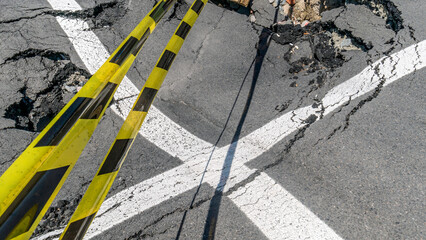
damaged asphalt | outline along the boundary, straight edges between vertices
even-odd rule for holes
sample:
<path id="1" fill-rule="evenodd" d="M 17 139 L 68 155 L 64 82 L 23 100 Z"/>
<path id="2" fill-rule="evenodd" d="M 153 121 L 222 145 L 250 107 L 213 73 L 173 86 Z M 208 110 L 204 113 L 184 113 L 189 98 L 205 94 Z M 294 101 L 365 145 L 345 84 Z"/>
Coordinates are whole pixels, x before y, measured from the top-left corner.
<path id="1" fill-rule="evenodd" d="M 221 148 L 231 143 L 236 134 L 242 138 L 280 116 L 306 106 L 314 106 L 320 114 L 306 117 L 304 126 L 246 165 L 255 172 L 225 193 L 221 201 L 216 230 L 216 239 L 266 239 L 265 234 L 229 199 L 230 195 L 251 182 L 262 173 L 266 173 L 290 193 L 344 239 L 420 239 L 425 237 L 424 226 L 425 213 L 424 188 L 426 124 L 424 70 L 417 71 L 385 87 L 386 78 L 372 91 L 347 103 L 325 116 L 321 100 L 331 89 L 352 77 L 377 60 L 426 39 L 423 1 L 378 0 L 374 6 L 367 1 L 352 1 L 322 13 L 322 20 L 304 26 L 273 25 L 276 9 L 266 0 L 254 0 L 249 10 L 235 6 L 208 4 L 193 28 L 153 104 L 172 120 L 198 137 Z M 0 125 L 0 175 L 88 79 L 90 74 L 55 18 L 59 17 L 85 20 L 107 49 L 111 53 L 152 7 L 156 1 L 106 0 L 99 1 L 77 0 L 84 10 L 74 12 L 53 10 L 45 0 L 19 2 L 7 0 L 0 3 Z M 215 193 L 215 186 L 204 183 L 141 213 L 104 232 L 94 239 L 202 239 L 210 203 Z M 123 122 L 117 114 L 109 108 L 70 176 L 34 234 L 39 235 L 65 226 Z M 182 160 L 169 154 L 139 135 L 108 196 L 114 194 L 183 164 Z M 139 89 L 143 85 L 161 52 L 191 3 L 182 0 L 168 13 L 148 40 L 127 76 Z M 260 35 L 266 32 L 271 40 L 263 57 L 259 73 L 252 64 L 259 52 Z M 245 109 L 248 96 L 252 96 L 249 109 Z M 255 21 L 250 21 L 250 10 L 254 13 Z M 115 97 L 113 103 L 125 100 Z M 278 15 L 278 21 L 284 20 L 284 16 Z"/>

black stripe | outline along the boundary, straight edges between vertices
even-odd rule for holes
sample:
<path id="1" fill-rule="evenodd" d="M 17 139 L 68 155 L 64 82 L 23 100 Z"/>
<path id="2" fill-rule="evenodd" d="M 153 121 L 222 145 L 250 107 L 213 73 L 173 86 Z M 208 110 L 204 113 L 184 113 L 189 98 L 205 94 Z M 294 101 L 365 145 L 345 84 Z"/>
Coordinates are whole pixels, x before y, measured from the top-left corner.
<path id="1" fill-rule="evenodd" d="M 185 40 L 186 37 L 191 29 L 191 26 L 190 25 L 183 21 L 182 24 L 181 24 L 176 32 L 176 35 L 180 37 Z"/>
<path id="2" fill-rule="evenodd" d="M 150 34 L 150 30 L 149 27 L 138 42 L 133 51 L 132 52 L 132 53 L 135 57 L 139 52 L 145 42 L 149 36 Z"/>
<path id="3" fill-rule="evenodd" d="M 166 0 L 163 6 L 162 6 L 165 11 L 169 11 L 167 10 L 169 9 L 171 5 L 175 0 Z"/>
<path id="4" fill-rule="evenodd" d="M 57 121 L 53 125 L 35 146 L 35 147 L 48 146 L 54 146 L 58 145 L 63 138 L 79 118 L 92 100 L 91 98 L 86 98 L 78 97 L 72 104 Z"/>
<path id="5" fill-rule="evenodd" d="M 114 144 L 105 161 L 100 170 L 98 174 L 99 175 L 110 173 L 116 171 L 117 171 L 133 140 L 134 139 L 117 139 Z"/>
<path id="6" fill-rule="evenodd" d="M 204 4 L 201 0 L 197 0 L 193 5 L 191 9 L 193 10 L 199 15 L 201 11 L 204 6 Z"/>
<path id="7" fill-rule="evenodd" d="M 157 89 L 149 88 L 145 87 L 133 110 L 136 111 L 138 111 L 147 112 L 153 101 L 158 90 Z"/>
<path id="8" fill-rule="evenodd" d="M 157 24 L 162 17 L 163 17 L 166 12 L 163 7 L 164 3 L 165 2 L 161 2 L 152 12 L 150 15 L 151 19 L 152 18 Z"/>
<path id="9" fill-rule="evenodd" d="M 157 67 L 161 68 L 168 71 L 176 55 L 176 54 L 166 49 L 160 60 L 158 64 L 157 63 Z"/>
<path id="10" fill-rule="evenodd" d="M 0 238 L 2 239 L 7 237 L 11 238 L 17 235 L 19 235 L 29 230 L 36 218 L 40 215 L 42 210 L 63 177 L 69 166 L 59 168 L 36 173 L 0 218 Z M 23 218 L 26 218 L 28 223 L 24 226 L 20 226 L 21 231 L 16 233 L 12 236 L 8 236 L 15 227 L 20 223 Z"/>
<path id="11" fill-rule="evenodd" d="M 81 219 L 77 221 L 71 223 L 64 235 L 61 239 L 66 240 L 79 240 L 83 239 L 84 236 L 96 214 L 96 212 L 91 215 L 87 217 Z"/>
<path id="12" fill-rule="evenodd" d="M 126 42 L 114 56 L 110 61 L 111 63 L 115 63 L 121 66 L 123 63 L 128 57 L 134 48 L 136 44 L 138 41 L 138 39 L 132 36 L 126 41 Z"/>
<path id="13" fill-rule="evenodd" d="M 117 84 L 109 82 L 107 84 L 102 90 L 99 94 L 92 102 L 92 103 L 86 111 L 85 111 L 81 117 L 81 119 L 98 119 L 101 115 L 102 111 L 106 108 L 106 106 L 111 99 L 114 92 L 117 86 Z"/>

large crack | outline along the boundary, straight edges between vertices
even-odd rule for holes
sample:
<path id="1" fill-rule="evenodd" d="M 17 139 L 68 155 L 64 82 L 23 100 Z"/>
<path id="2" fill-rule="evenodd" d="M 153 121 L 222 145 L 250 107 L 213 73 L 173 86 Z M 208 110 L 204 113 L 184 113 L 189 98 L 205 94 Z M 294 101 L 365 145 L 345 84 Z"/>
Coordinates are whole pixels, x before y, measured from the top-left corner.
<path id="1" fill-rule="evenodd" d="M 43 49 L 37 49 L 32 48 L 21 51 L 8 58 L 4 60 L 4 62 L 0 64 L 1 65 L 8 64 L 6 63 L 17 61 L 21 59 L 29 58 L 38 56 L 49 59 L 54 61 L 65 60 L 70 60 L 70 56 L 66 53 L 49 50 Z"/>
<path id="2" fill-rule="evenodd" d="M 345 38 L 351 39 L 352 44 L 356 47 L 360 49 L 365 52 L 373 48 L 373 44 L 370 42 L 365 42 L 365 40 L 361 38 L 354 35 L 353 34 L 350 30 L 345 29 L 341 29 L 336 26 L 334 22 L 330 21 L 323 23 L 322 24 L 322 29 L 331 33 L 335 32 L 341 36 Z"/>
<path id="3" fill-rule="evenodd" d="M 196 209 L 204 203 L 212 200 L 213 194 L 211 196 L 196 201 L 190 206 L 184 208 L 180 207 L 161 215 L 142 229 L 125 239 L 127 240 L 134 239 L 143 239 L 149 237 L 153 237 L 156 235 L 164 233 L 165 232 L 147 232 L 149 228 L 157 224 L 162 221 L 166 218 L 170 216 L 175 214 L 182 213 Z M 230 188 L 229 190 L 224 193 L 224 196 L 228 196 L 242 187 L 251 182 L 258 176 L 263 172 L 279 164 L 285 160 L 284 158 L 280 158 L 280 159 L 259 169 L 258 169 L 244 180 Z M 315 115 L 311 115 L 304 121 L 306 125 L 298 131 L 285 147 L 282 153 L 289 153 L 291 149 L 295 144 L 295 143 L 301 139 L 305 136 L 305 131 L 309 128 L 312 123 L 316 121 L 318 117 Z M 177 224 L 173 225 L 177 227 Z"/>
<path id="4" fill-rule="evenodd" d="M 346 0 L 345 3 L 360 4 L 364 5 L 371 9 L 373 13 L 385 19 L 388 26 L 390 28 L 396 33 L 402 29 L 404 28 L 403 20 L 401 11 L 400 11 L 392 1 L 388 0 Z"/>
<path id="5" fill-rule="evenodd" d="M 40 132 L 65 105 L 68 101 L 88 79 L 91 75 L 85 70 L 78 67 L 69 60 L 70 58 L 68 54 L 49 50 L 35 49 L 29 49 L 20 52 L 5 60 L 0 66 L 7 69 L 12 68 L 20 64 L 30 65 L 37 66 L 45 70 L 44 74 L 33 77 L 31 71 L 38 71 L 36 70 L 29 70 L 25 73 L 28 75 L 17 81 L 21 86 L 16 94 L 21 96 L 19 101 L 12 103 L 4 109 L 4 118 L 15 120 L 15 128 L 30 131 Z"/>
<path id="6" fill-rule="evenodd" d="M 269 169 L 278 165 L 287 159 L 283 156 L 281 157 L 275 161 L 256 170 L 246 178 L 237 184 L 230 188 L 229 189 L 224 195 L 227 196 L 231 195 L 233 193 L 242 187 L 244 187 L 248 184 L 250 183 L 263 172 L 267 171 Z M 289 153 L 294 145 L 305 136 L 306 131 L 317 118 L 317 116 L 315 115 L 311 115 L 306 121 L 307 124 L 303 127 L 297 131 L 297 132 L 289 142 L 285 146 L 283 151 L 281 151 L 284 155 Z"/>
<path id="7" fill-rule="evenodd" d="M 333 129 L 327 137 L 318 139 L 314 146 L 318 145 L 320 142 L 329 140 L 337 134 L 337 133 L 342 132 L 348 129 L 350 125 L 350 121 L 352 116 L 354 115 L 360 110 L 368 103 L 372 101 L 378 97 L 382 90 L 386 82 L 386 78 L 380 75 L 379 68 L 380 65 L 377 65 L 374 70 L 374 74 L 371 80 L 371 82 L 376 75 L 380 80 L 374 91 L 366 98 L 362 100 L 346 114 L 345 119 L 343 124 Z M 351 104 L 352 100 L 352 96 L 350 96 L 348 101 L 337 111 L 330 117 L 332 117 L 336 114 L 340 113 L 343 109 Z M 389 56 L 381 61 L 383 63 L 389 58 L 392 62 L 397 63 L 398 59 L 394 59 L 390 56 Z M 396 73 L 396 64 L 395 64 L 391 72 L 394 76 Z"/>
<path id="8" fill-rule="evenodd" d="M 147 225 L 142 229 L 127 238 L 125 238 L 126 240 L 135 239 L 143 239 L 147 237 L 152 237 L 158 234 L 165 233 L 163 232 L 155 232 L 157 233 L 151 232 L 147 232 L 148 229 L 153 226 L 157 224 L 166 218 L 175 214 L 182 213 L 195 209 L 199 207 L 204 203 L 209 201 L 212 199 L 212 195 L 211 197 L 204 198 L 197 201 L 192 205 L 188 207 L 182 208 L 176 208 L 160 216 Z M 178 226 L 178 224 L 174 224 L 174 226 Z"/>
<path id="9" fill-rule="evenodd" d="M 47 16 L 60 17 L 72 19 L 78 19 L 87 20 L 91 19 L 93 25 L 90 29 L 96 29 L 104 27 L 108 27 L 112 25 L 115 21 L 122 17 L 126 14 L 128 9 L 125 7 L 124 2 L 114 1 L 112 2 L 102 3 L 95 6 L 87 9 L 74 11 L 64 10 L 50 10 L 42 11 L 34 15 L 29 16 L 25 16 L 13 19 L 6 20 L 0 21 L 0 24 L 6 24 L 15 23 L 23 20 L 27 20 L 34 19 L 41 16 Z"/>

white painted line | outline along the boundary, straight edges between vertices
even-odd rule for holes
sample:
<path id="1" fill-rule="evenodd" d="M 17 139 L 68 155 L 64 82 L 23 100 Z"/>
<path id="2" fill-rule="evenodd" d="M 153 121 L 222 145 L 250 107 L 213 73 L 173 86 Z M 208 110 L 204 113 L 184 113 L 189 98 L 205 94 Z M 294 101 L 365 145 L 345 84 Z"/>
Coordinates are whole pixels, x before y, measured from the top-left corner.
<path id="1" fill-rule="evenodd" d="M 207 152 L 212 148 L 211 144 L 195 136 L 174 122 L 169 118 L 163 114 L 153 105 L 142 127 L 140 133 L 145 132 L 144 137 L 148 140 L 155 143 L 157 146 L 171 155 L 183 159 L 188 158 L 201 152 Z M 60 17 L 55 18 L 69 38 L 76 51 L 91 74 L 94 74 L 110 56 L 109 52 L 94 33 L 89 30 L 89 26 L 85 21 L 78 19 L 67 19 Z M 114 97 L 118 103 L 111 106 L 112 110 L 121 117 L 125 119 L 131 109 L 136 98 L 139 93 L 139 89 L 125 76 L 121 84 L 120 84 Z M 59 5 L 51 5 L 57 6 L 56 10 L 62 10 Z M 67 0 L 67 2 L 76 2 L 72 0 Z"/>
<path id="2" fill-rule="evenodd" d="M 198 185 L 199 177 L 203 170 L 213 145 L 198 138 L 175 123 L 153 106 L 142 129 L 144 137 L 168 153 L 181 159 L 184 164 L 127 189 L 106 200 L 88 231 L 87 238 L 91 238 L 136 215 Z M 219 183 L 223 162 L 229 147 L 236 147 L 230 178 L 224 190 L 228 189 L 243 180 L 255 170 L 247 168 L 244 164 L 260 155 L 290 134 L 305 125 L 303 120 L 312 114 L 318 115 L 317 109 L 308 106 L 283 115 L 243 138 L 233 145 L 217 149 L 214 154 L 205 179 L 210 185 L 215 186 Z M 286 219 L 280 209 L 276 209 L 266 216 L 246 209 L 243 204 L 253 198 L 265 201 L 265 196 L 272 202 L 280 202 L 282 195 L 258 195 L 254 197 L 245 194 L 238 196 L 233 193 L 231 198 L 240 208 L 259 228 L 264 234 L 272 239 L 280 239 L 281 229 L 271 228 L 260 223 L 259 218 L 273 225 L 290 227 L 287 231 L 302 235 L 293 235 L 292 240 L 312 236 L 300 229 L 291 229 L 291 225 L 288 221 L 305 221 L 307 225 L 296 225 L 302 228 L 310 229 L 314 226 L 321 226 L 316 230 L 321 232 L 325 238 L 334 239 L 339 238 L 330 228 L 292 196 L 282 187 L 264 174 L 245 187 L 273 189 L 287 198 L 288 208 L 298 209 L 294 214 L 299 219 Z M 91 73 L 93 73 L 110 55 L 95 34 L 87 30 L 87 23 L 80 20 L 70 20 L 57 17 L 58 22 L 70 38 L 72 43 Z M 322 101 L 327 114 L 346 103 L 349 99 L 353 99 L 372 90 L 380 83 L 374 79 L 373 68 L 367 68 L 361 73 L 342 84 L 332 89 Z M 393 67 L 395 61 L 397 71 L 385 76 L 391 78 L 387 81 L 393 81 L 424 67 L 426 63 L 426 40 L 393 55 L 400 61 L 382 59 L 382 63 L 376 62 L 373 66 L 378 65 L 384 75 Z M 139 91 L 128 78 L 125 78 L 116 93 L 118 104 L 111 107 L 117 114 L 124 118 L 130 109 Z M 57 10 L 63 10 L 59 1 L 48 0 Z M 45 239 L 47 235 L 43 235 L 36 239 Z M 66 2 L 76 2 L 71 0 Z"/>
<path id="3" fill-rule="evenodd" d="M 228 196 L 259 228 L 264 230 L 263 233 L 270 239 L 282 240 L 287 239 L 291 240 L 296 239 L 342 239 L 335 233 L 300 202 L 265 173 L 262 173 L 253 180 L 253 181 L 242 187 Z"/>
<path id="4" fill-rule="evenodd" d="M 111 227 L 126 220 L 135 215 L 174 197 L 197 186 L 199 182 L 199 179 L 194 172 L 185 165 L 181 165 L 164 173 L 129 188 L 115 195 L 103 204 L 97 215 L 96 220 L 92 223 L 88 232 L 85 238 L 90 238 L 99 234 Z M 111 219 L 112 215 L 114 219 Z M 114 222 L 108 225 L 112 221 Z"/>
<path id="5" fill-rule="evenodd" d="M 105 47 L 101 43 L 95 33 L 89 30 L 89 26 L 87 22 L 79 19 L 72 19 L 64 18 L 59 16 L 55 18 L 61 26 L 69 38 L 77 53 L 80 57 L 86 66 L 89 72 L 93 74 L 97 71 L 108 58 L 109 54 Z"/>
<path id="6" fill-rule="evenodd" d="M 385 79 L 385 86 L 409 74 L 426 66 L 426 40 L 391 55 L 390 57 L 385 57 L 379 60 L 355 76 L 343 83 L 332 89 L 327 93 L 322 102 L 326 109 L 324 114 L 328 114 L 351 99 L 354 99 L 376 88 L 380 84 L 381 79 Z"/>

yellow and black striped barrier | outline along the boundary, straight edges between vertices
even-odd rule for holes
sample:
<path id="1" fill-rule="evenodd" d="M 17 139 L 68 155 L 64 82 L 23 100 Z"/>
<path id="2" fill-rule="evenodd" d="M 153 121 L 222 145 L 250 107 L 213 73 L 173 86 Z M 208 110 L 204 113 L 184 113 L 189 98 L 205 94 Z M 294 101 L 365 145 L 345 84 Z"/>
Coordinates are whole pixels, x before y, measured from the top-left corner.
<path id="1" fill-rule="evenodd" d="M 119 46 L 110 57 L 82 88 L 5 172 L 0 178 L 0 239 L 29 239 L 32 233 L 50 205 L 63 184 L 90 138 L 111 100 L 115 92 L 146 40 L 155 28 L 157 24 L 174 3 L 177 0 L 164 0 L 157 3 L 148 14 Z"/>
<path id="2" fill-rule="evenodd" d="M 186 14 L 168 43 L 158 61 L 139 94 L 130 112 L 118 133 L 106 156 L 73 215 L 70 221 L 62 234 L 60 239 L 67 240 L 83 239 L 83 237 L 105 198 L 126 157 L 129 150 L 144 120 L 151 105 L 184 41 L 207 1 L 208 0 L 195 0 L 191 7 Z"/>

